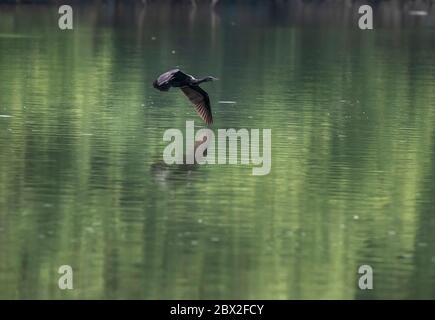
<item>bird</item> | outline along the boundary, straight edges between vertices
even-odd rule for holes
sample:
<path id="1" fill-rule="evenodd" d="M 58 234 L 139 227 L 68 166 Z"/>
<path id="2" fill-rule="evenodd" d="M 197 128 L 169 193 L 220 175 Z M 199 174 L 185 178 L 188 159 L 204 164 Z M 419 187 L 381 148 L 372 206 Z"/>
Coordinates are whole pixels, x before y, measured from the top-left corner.
<path id="1" fill-rule="evenodd" d="M 198 114 L 207 125 L 212 124 L 213 120 L 210 101 L 208 94 L 198 85 L 202 83 L 217 80 L 219 79 L 212 76 L 208 76 L 197 79 L 191 75 L 185 73 L 179 69 L 172 69 L 160 75 L 153 83 L 154 88 L 161 91 L 168 91 L 171 87 L 180 88 L 194 106 Z"/>

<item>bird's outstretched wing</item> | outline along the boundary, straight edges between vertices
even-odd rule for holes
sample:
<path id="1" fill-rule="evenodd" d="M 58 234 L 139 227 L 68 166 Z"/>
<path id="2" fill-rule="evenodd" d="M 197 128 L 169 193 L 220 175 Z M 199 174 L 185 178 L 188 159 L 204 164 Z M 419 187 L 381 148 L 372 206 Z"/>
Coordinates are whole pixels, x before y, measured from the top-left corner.
<path id="1" fill-rule="evenodd" d="M 166 72 L 159 76 L 157 80 L 156 81 L 158 85 L 161 85 L 167 83 L 173 79 L 174 79 L 175 75 L 181 71 L 178 69 L 173 69 Z"/>
<path id="2" fill-rule="evenodd" d="M 202 89 L 198 86 L 194 85 L 185 86 L 181 87 L 182 92 L 184 93 L 195 107 L 196 110 L 200 117 L 208 124 L 212 124 L 213 122 L 212 114 L 211 109 L 209 97 L 207 93 Z"/>

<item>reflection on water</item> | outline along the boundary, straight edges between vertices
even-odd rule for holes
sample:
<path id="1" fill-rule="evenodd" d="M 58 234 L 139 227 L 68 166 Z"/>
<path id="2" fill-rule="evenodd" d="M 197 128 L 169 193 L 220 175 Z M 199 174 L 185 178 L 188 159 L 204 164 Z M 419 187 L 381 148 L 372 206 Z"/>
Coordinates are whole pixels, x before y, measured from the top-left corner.
<path id="1" fill-rule="evenodd" d="M 435 144 L 434 140 L 435 110 L 435 30 L 428 28 L 381 29 L 365 33 L 354 28 L 298 26 L 258 14 L 257 20 L 248 20 L 246 11 L 232 11 L 225 7 L 214 13 L 184 10 L 170 11 L 146 6 L 141 9 L 114 10 L 111 19 L 92 10 L 79 9 L 74 32 L 60 32 L 57 28 L 57 11 L 46 8 L 10 7 L 0 11 L 0 208 L 0 298 L 273 298 L 284 299 L 317 298 L 435 298 Z M 150 86 L 156 76 L 176 65 L 196 75 L 214 74 L 222 80 L 205 87 L 211 97 L 215 122 L 213 128 L 272 128 L 272 170 L 268 176 L 252 176 L 249 165 L 199 166 L 186 170 L 162 165 L 163 133 L 168 128 L 184 129 L 186 119 L 201 122 L 185 97 L 174 90 L 164 95 Z M 370 264 L 375 270 L 375 290 L 368 292 L 357 289 L 359 265 Z M 66 292 L 57 288 L 59 265 L 70 264 L 74 271 L 74 290 Z"/>
<path id="2" fill-rule="evenodd" d="M 207 132 L 202 137 L 202 139 L 196 140 L 193 145 L 193 150 L 191 154 L 183 155 L 183 164 L 168 164 L 163 159 L 156 162 L 151 165 L 151 173 L 156 182 L 166 187 L 170 183 L 172 184 L 179 180 L 181 184 L 185 184 L 186 182 L 190 182 L 190 177 L 194 171 L 199 170 L 200 164 L 206 160 L 207 152 L 211 142 L 211 136 L 209 132 Z M 187 159 L 193 159 L 191 164 Z"/>

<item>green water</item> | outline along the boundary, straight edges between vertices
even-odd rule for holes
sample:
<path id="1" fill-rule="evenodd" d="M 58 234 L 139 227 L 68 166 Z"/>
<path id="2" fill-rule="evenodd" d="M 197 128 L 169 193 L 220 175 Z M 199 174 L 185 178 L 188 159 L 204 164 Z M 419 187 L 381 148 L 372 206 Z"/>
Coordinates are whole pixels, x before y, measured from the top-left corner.
<path id="1" fill-rule="evenodd" d="M 62 31 L 57 28 L 57 8 L 0 7 L 0 298 L 74 299 L 78 298 L 205 299 L 298 299 L 435 298 L 435 29 L 426 28 L 381 29 L 366 33 L 351 27 L 299 26 L 260 18 L 255 24 L 239 11 L 224 10 L 218 15 L 179 9 L 172 13 L 154 8 L 115 15 L 113 21 L 93 10 L 82 9 L 76 17 L 74 31 Z M 186 120 L 194 120 L 197 128 L 204 126 L 183 95 L 174 90 L 161 94 L 150 86 L 156 76 L 176 65 L 197 76 L 212 74 L 221 80 L 203 86 L 210 94 L 215 122 L 211 128 L 272 128 L 272 169 L 268 176 L 252 176 L 252 165 L 208 165 L 186 170 L 160 166 L 164 147 L 163 134 L 167 128 L 184 129 Z M 363 291 L 358 288 L 358 267 L 366 263 L 374 269 L 374 289 Z M 58 289 L 58 267 L 67 264 L 74 269 L 74 290 Z M 218 101 L 235 101 L 228 105 Z"/>

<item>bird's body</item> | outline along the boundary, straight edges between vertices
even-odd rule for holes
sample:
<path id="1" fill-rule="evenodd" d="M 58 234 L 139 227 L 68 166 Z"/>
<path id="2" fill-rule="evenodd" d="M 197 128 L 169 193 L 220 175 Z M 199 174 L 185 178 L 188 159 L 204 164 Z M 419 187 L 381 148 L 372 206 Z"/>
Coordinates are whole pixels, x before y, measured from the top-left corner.
<path id="1" fill-rule="evenodd" d="M 194 105 L 197 112 L 200 116 L 207 124 L 211 124 L 213 121 L 209 96 L 204 90 L 199 87 L 200 83 L 216 80 L 216 78 L 210 76 L 199 79 L 197 79 L 192 76 L 185 73 L 178 69 L 174 69 L 161 74 L 153 83 L 153 87 L 161 91 L 168 91 L 172 87 L 180 88 L 182 91 Z"/>

